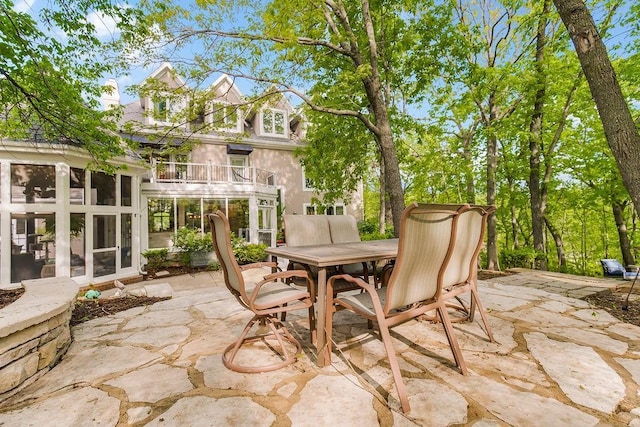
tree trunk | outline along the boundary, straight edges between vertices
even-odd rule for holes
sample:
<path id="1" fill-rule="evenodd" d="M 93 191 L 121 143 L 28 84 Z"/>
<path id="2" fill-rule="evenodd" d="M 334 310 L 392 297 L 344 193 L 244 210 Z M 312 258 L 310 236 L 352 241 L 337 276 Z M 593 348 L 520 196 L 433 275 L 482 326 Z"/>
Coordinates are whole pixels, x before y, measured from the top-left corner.
<path id="1" fill-rule="evenodd" d="M 400 222 L 404 208 L 405 208 L 403 191 L 401 183 L 399 165 L 388 118 L 386 115 L 382 115 L 378 118 L 377 127 L 381 130 L 380 141 L 381 150 L 384 164 L 386 180 L 386 189 L 388 193 L 394 228 L 394 236 L 398 238 L 400 230 Z"/>
<path id="2" fill-rule="evenodd" d="M 378 220 L 379 231 L 381 234 L 385 233 L 386 227 L 386 199 L 387 197 L 385 179 L 386 181 L 384 162 L 380 160 L 380 168 L 379 189 L 380 187 L 379 198 L 380 210 Z"/>
<path id="3" fill-rule="evenodd" d="M 554 240 L 556 247 L 556 252 L 558 261 L 559 271 L 562 272 L 566 272 L 567 268 L 566 253 L 565 255 L 563 240 L 561 235 L 558 231 L 548 219 L 545 215 L 544 220 L 547 228 L 551 234 Z"/>
<path id="4" fill-rule="evenodd" d="M 532 227 L 534 249 L 540 254 L 546 254 L 541 258 L 536 257 L 536 268 L 547 271 L 546 250 L 544 236 L 544 210 L 542 190 L 540 185 L 541 179 L 540 167 L 541 161 L 541 151 L 543 112 L 546 90 L 546 73 L 544 67 L 544 60 L 546 40 L 547 15 L 550 7 L 550 0 L 545 0 L 538 24 L 536 40 L 536 55 L 535 62 L 537 90 L 535 96 L 534 107 L 530 123 L 529 146 L 530 150 L 529 157 L 530 168 L 529 181 Z"/>
<path id="5" fill-rule="evenodd" d="M 467 203 L 474 204 L 476 203 L 473 170 L 472 146 L 473 134 L 471 131 L 463 135 L 463 150 L 464 172 L 466 199 Z"/>
<path id="6" fill-rule="evenodd" d="M 487 203 L 490 205 L 495 205 L 496 195 L 497 148 L 497 138 L 492 130 L 487 139 L 487 164 L 486 168 L 487 190 Z M 497 246 L 497 232 L 496 217 L 495 212 L 490 214 L 487 220 L 487 270 L 500 270 L 498 259 Z M 493 92 L 489 97 L 490 123 L 494 123 L 496 115 L 495 96 Z"/>
<path id="7" fill-rule="evenodd" d="M 511 226 L 512 238 L 513 242 L 512 245 L 512 249 L 519 249 L 518 232 L 518 226 L 516 205 L 513 199 L 514 185 L 513 179 L 510 177 L 508 180 L 509 184 L 510 198 L 510 204 Z"/>
<path id="8" fill-rule="evenodd" d="M 620 171 L 623 182 L 633 201 L 636 210 L 640 211 L 640 152 L 640 136 L 618 82 L 604 44 L 596 28 L 592 17 L 587 9 L 583 0 L 554 0 L 555 5 L 571 37 L 602 122 L 607 141 Z"/>
<path id="9" fill-rule="evenodd" d="M 618 233 L 623 262 L 624 265 L 635 265 L 635 261 L 630 242 L 624 217 L 624 204 L 613 200 L 612 207 L 613 213 Z"/>

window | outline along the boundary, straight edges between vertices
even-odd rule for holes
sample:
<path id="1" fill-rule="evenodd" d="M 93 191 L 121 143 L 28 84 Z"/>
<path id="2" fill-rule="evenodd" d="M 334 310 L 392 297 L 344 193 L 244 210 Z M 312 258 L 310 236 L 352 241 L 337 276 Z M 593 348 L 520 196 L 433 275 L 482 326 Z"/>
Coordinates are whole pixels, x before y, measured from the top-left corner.
<path id="1" fill-rule="evenodd" d="M 82 276 L 86 274 L 85 265 L 85 213 L 70 213 L 70 272 L 72 277 Z"/>
<path id="2" fill-rule="evenodd" d="M 247 168 L 247 156 L 230 156 L 229 159 L 231 177 L 231 181 L 236 182 L 245 182 L 251 180 Z"/>
<path id="3" fill-rule="evenodd" d="M 56 254 L 55 245 L 55 213 L 51 212 L 43 213 L 27 212 L 11 214 L 11 243 L 12 247 L 11 258 L 11 283 L 15 283 L 30 279 L 55 276 L 55 258 Z"/>
<path id="4" fill-rule="evenodd" d="M 151 124 L 155 123 L 163 125 L 175 124 L 176 120 L 176 115 L 185 110 L 186 104 L 185 100 L 178 97 L 160 96 L 152 97 L 151 106 L 152 115 L 151 120 Z"/>
<path id="5" fill-rule="evenodd" d="M 212 102 L 212 109 L 211 120 L 215 129 L 223 131 L 236 132 L 242 132 L 241 120 L 242 116 L 238 105 L 231 104 L 220 102 Z"/>
<path id="6" fill-rule="evenodd" d="M 83 205 L 85 202 L 85 170 L 78 168 L 70 168 L 70 204 L 76 204 Z"/>
<path id="7" fill-rule="evenodd" d="M 121 214 L 121 245 L 120 243 L 121 251 L 121 268 L 127 268 L 132 266 L 132 214 Z"/>
<path id="8" fill-rule="evenodd" d="M 305 216 L 306 215 L 346 215 L 346 210 L 344 204 L 341 203 L 327 206 L 317 206 L 319 205 L 305 203 L 303 206 Z"/>
<path id="9" fill-rule="evenodd" d="M 304 167 L 303 170 L 303 191 L 314 191 L 315 187 L 313 182 L 310 178 L 306 177 L 306 173 Z"/>
<path id="10" fill-rule="evenodd" d="M 286 118 L 287 114 L 285 110 L 270 109 L 266 109 L 262 111 L 262 133 L 265 135 L 288 136 L 286 132 Z"/>
<path id="11" fill-rule="evenodd" d="M 164 98 L 155 98 L 153 101 L 153 117 L 156 121 L 163 122 L 167 122 L 168 116 L 168 99 Z"/>
<path id="12" fill-rule="evenodd" d="M 11 203 L 25 203 L 29 204 L 38 203 L 56 203 L 56 175 L 55 166 L 48 165 L 11 164 Z"/>
<path id="13" fill-rule="evenodd" d="M 91 172 L 91 185 L 92 205 L 116 206 L 116 201 L 115 195 L 116 193 L 116 176 L 108 175 L 102 172 Z"/>
<path id="14" fill-rule="evenodd" d="M 129 176 L 121 175 L 121 206 L 132 206 L 132 189 L 131 184 L 133 179 Z"/>

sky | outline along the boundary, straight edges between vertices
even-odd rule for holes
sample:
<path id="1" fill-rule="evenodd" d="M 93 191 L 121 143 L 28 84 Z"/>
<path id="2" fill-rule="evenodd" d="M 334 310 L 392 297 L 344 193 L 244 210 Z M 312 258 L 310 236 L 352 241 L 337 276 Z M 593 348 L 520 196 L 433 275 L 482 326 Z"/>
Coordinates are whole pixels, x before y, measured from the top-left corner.
<path id="1" fill-rule="evenodd" d="M 162 64 L 157 63 L 145 65 L 133 58 L 131 63 L 131 67 L 126 74 L 111 76 L 105 76 L 101 83 L 106 82 L 110 78 L 115 78 L 118 84 L 122 104 L 126 104 L 136 100 L 137 97 L 127 93 L 126 90 L 129 86 L 140 83 Z M 106 41 L 118 37 L 118 31 L 116 23 L 113 18 L 102 15 L 94 12 L 87 16 L 87 20 L 94 24 L 98 37 Z M 27 13 L 35 17 L 40 9 L 45 6 L 51 6 L 47 0 L 15 0 L 14 10 Z M 617 44 L 624 45 L 624 40 L 628 35 L 629 30 L 625 28 L 619 28 L 611 31 L 609 36 L 604 40 L 610 50 Z M 247 81 L 237 81 L 240 91 L 246 94 L 250 92 L 252 88 L 251 82 Z M 593 10 L 595 20 L 598 22 L 598 14 L 602 14 L 602 11 Z M 64 37 L 64 34 L 60 33 L 56 37 Z M 220 76 L 214 75 L 212 81 Z M 134 4 L 138 0 L 129 0 Z M 198 47 L 190 46 L 191 49 Z"/>

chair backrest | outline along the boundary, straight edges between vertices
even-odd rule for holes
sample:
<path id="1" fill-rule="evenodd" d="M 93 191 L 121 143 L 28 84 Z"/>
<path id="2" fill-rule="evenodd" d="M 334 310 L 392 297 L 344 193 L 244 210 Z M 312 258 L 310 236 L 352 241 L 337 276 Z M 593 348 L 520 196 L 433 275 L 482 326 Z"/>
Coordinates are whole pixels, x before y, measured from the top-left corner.
<path id="1" fill-rule="evenodd" d="M 361 241 L 355 217 L 348 215 L 326 215 L 329 225 L 332 243 L 345 243 Z"/>
<path id="2" fill-rule="evenodd" d="M 477 269 L 478 257 L 483 245 L 487 219 L 490 214 L 495 211 L 495 206 L 488 206 L 472 205 L 461 212 L 457 220 L 456 232 L 451 256 L 444 274 L 442 286 L 445 287 L 476 280 L 477 276 Z"/>
<path id="3" fill-rule="evenodd" d="M 300 246 L 324 244 L 332 244 L 331 235 L 326 215 L 283 215 L 283 221 L 285 237 L 287 246 Z"/>
<path id="4" fill-rule="evenodd" d="M 242 274 L 233 252 L 231 244 L 231 233 L 228 219 L 224 213 L 219 210 L 212 214 L 208 215 L 211 227 L 213 244 L 216 255 L 224 274 L 225 283 L 227 287 L 241 303 L 246 304 L 247 300 L 244 281 Z"/>
<path id="5" fill-rule="evenodd" d="M 388 283 L 384 310 L 386 315 L 393 310 L 421 301 L 430 300 L 439 295 L 442 287 L 442 278 L 453 247 L 453 236 L 455 232 L 456 220 L 462 210 L 468 209 L 468 205 L 453 205 L 419 204 L 415 203 L 405 208 L 401 219 L 398 252 L 394 268 Z"/>
<path id="6" fill-rule="evenodd" d="M 600 260 L 603 270 L 603 274 L 606 276 L 623 276 L 626 271 L 625 267 L 616 259 L 602 259 Z"/>

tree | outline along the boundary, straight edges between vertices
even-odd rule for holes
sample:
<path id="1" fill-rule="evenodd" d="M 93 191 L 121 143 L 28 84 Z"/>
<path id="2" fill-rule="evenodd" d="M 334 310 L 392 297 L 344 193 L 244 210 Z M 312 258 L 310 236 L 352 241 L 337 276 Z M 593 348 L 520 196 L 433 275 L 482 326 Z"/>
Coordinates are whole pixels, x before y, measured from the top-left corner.
<path id="1" fill-rule="evenodd" d="M 249 2 L 205 2 L 190 10 L 163 1 L 147 4 L 152 20 L 163 32 L 163 37 L 170 41 L 176 53 L 190 44 L 199 44 L 201 53 L 191 59 L 179 60 L 184 65 L 183 69 L 197 81 L 205 81 L 212 73 L 220 72 L 274 86 L 277 90 L 291 94 L 303 101 L 309 111 L 332 115 L 335 120 L 350 119 L 371 135 L 384 165 L 385 187 L 389 197 L 395 231 L 399 233 L 399 222 L 405 205 L 393 118 L 395 114 L 402 115 L 397 101 L 415 101 L 424 93 L 423 88 L 437 75 L 439 46 L 446 41 L 446 31 L 443 26 L 449 8 L 431 1 L 347 2 L 295 0 L 286 2 L 276 1 L 264 4 Z M 315 160 L 322 162 L 321 156 L 310 157 L 306 161 L 310 167 Z M 349 158 L 354 162 L 361 161 L 367 153 Z M 238 15 L 247 19 L 243 22 L 235 22 Z"/>
<path id="2" fill-rule="evenodd" d="M 84 1 L 80 0 L 54 1 L 38 14 L 38 21 L 28 14 L 15 10 L 11 0 L 0 0 L 0 113 L 3 119 L 0 125 L 0 136 L 6 138 L 34 140 L 38 142 L 53 143 L 59 142 L 86 148 L 96 164 L 109 168 L 104 162 L 112 157 L 126 153 L 121 138 L 116 134 L 114 121 L 118 111 L 100 111 L 100 97 L 104 89 L 98 82 L 105 74 L 115 69 L 116 63 L 98 60 L 106 45 L 98 37 L 95 26 L 87 18 L 91 13 L 116 20 L 121 28 L 131 30 L 139 14 L 136 10 L 112 3 L 108 0 Z"/>
<path id="3" fill-rule="evenodd" d="M 592 17 L 582 0 L 554 0 L 555 5 L 571 37 L 603 125 L 605 136 L 621 174 L 623 182 L 631 197 L 636 210 L 640 211 L 640 151 L 640 136 L 608 55 L 606 48 L 599 34 Z"/>

